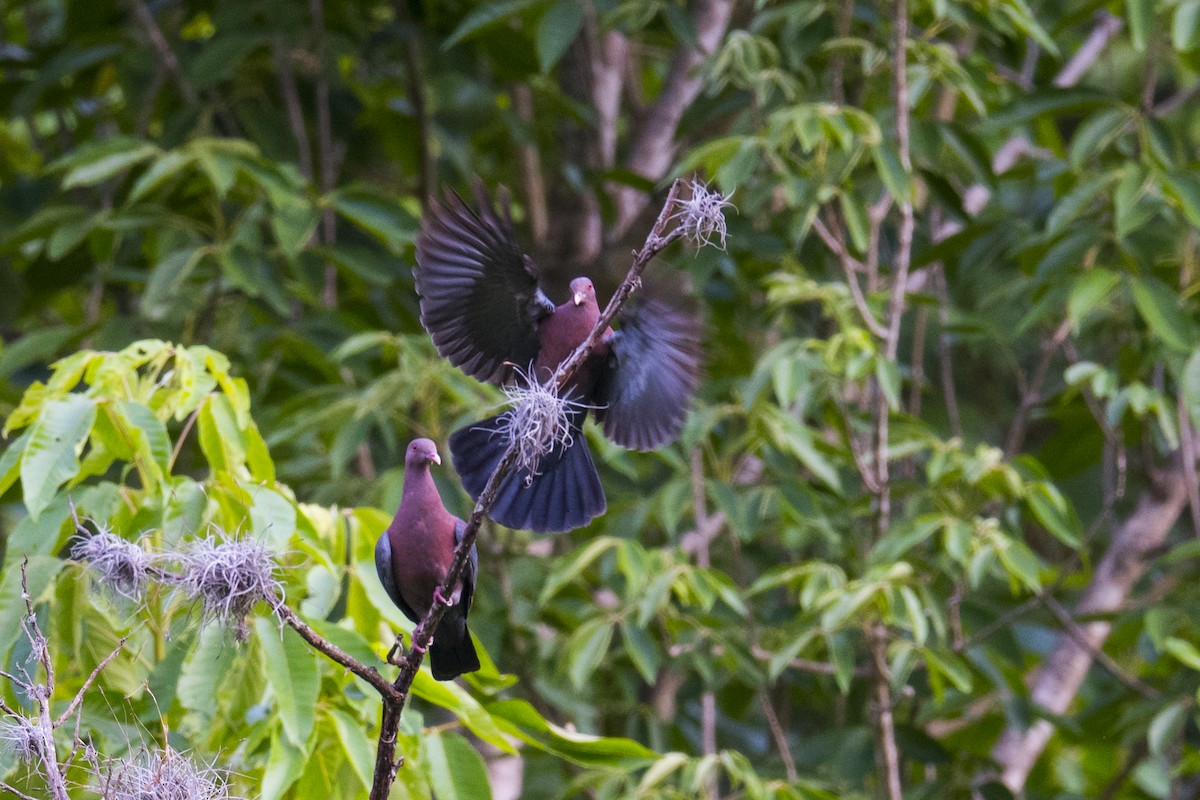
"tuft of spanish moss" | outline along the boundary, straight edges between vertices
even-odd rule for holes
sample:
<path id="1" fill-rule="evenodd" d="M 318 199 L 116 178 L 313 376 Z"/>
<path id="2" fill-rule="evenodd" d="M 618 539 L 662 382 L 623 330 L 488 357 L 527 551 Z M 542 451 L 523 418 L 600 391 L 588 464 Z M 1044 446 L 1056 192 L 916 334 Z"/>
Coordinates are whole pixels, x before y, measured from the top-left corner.
<path id="1" fill-rule="evenodd" d="M 677 201 L 681 209 L 671 216 L 677 220 L 685 238 L 693 242 L 699 247 L 713 244 L 715 240 L 720 250 L 726 249 L 727 230 L 724 209 L 732 206 L 727 196 L 715 191 L 710 191 L 706 183 L 699 180 L 693 180 L 688 184 L 691 190 L 691 196 L 686 200 Z"/>
<path id="2" fill-rule="evenodd" d="M 128 600 L 134 603 L 142 602 L 148 582 L 153 559 L 137 544 L 126 540 L 101 527 L 95 534 L 77 537 L 71 549 L 71 557 L 84 564 L 91 575 L 112 597 Z"/>
<path id="3" fill-rule="evenodd" d="M 555 381 L 539 382 L 529 373 L 516 368 L 517 380 L 502 388 L 512 408 L 497 418 L 498 427 L 493 431 L 503 436 L 505 440 L 518 446 L 517 468 L 526 471 L 526 484 L 531 484 L 534 476 L 538 475 L 541 461 L 552 452 L 568 448 L 572 445 L 575 430 L 574 419 L 586 406 L 561 395 Z"/>
<path id="4" fill-rule="evenodd" d="M 247 618 L 260 600 L 265 601 L 274 608 L 280 601 L 283 588 L 275 576 L 276 565 L 268 548 L 252 540 L 224 540 L 211 536 L 190 541 L 181 552 L 171 556 L 183 569 L 175 581 L 180 592 L 189 599 L 198 600 L 202 607 L 202 626 L 214 623 L 233 631 L 240 642 L 249 637 Z"/>
<path id="5" fill-rule="evenodd" d="M 31 764 L 38 759 L 43 740 L 42 734 L 37 722 L 20 716 L 6 716 L 0 720 L 0 752 L 13 756 L 19 762 L 25 764 Z"/>
<path id="6" fill-rule="evenodd" d="M 212 763 L 197 762 L 172 748 L 149 751 L 144 750 L 129 757 L 106 762 L 100 770 L 100 795 L 103 800 L 243 800 L 231 794 L 228 785 L 228 772 L 218 768 Z"/>

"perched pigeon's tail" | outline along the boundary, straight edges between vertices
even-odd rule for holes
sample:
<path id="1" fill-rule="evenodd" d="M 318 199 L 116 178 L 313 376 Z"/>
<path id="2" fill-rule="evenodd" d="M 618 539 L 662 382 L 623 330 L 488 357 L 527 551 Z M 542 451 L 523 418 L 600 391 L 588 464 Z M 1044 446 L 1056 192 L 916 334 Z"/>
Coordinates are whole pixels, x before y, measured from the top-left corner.
<path id="1" fill-rule="evenodd" d="M 557 448 L 541 459 L 537 474 L 531 476 L 527 470 L 519 468 L 505 480 L 490 514 L 491 518 L 509 528 L 530 530 L 536 532 L 563 532 L 582 526 L 605 511 L 606 501 L 582 428 L 584 414 L 578 414 L 569 447 Z M 449 442 L 454 466 L 472 499 L 478 499 L 490 475 L 502 458 L 508 444 L 507 438 L 497 431 L 503 423 L 497 416 L 463 428 L 451 435 Z"/>
<path id="2" fill-rule="evenodd" d="M 429 651 L 430 663 L 433 676 L 436 680 L 443 681 L 453 680 L 462 674 L 479 670 L 481 665 L 468 629 L 465 611 L 459 604 L 448 609 L 439 624 Z"/>

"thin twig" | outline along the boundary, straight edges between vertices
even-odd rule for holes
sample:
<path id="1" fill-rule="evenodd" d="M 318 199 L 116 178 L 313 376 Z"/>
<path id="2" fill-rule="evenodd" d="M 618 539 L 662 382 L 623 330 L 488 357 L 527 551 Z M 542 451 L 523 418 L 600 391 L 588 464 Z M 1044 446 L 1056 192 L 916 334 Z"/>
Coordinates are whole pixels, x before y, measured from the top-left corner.
<path id="1" fill-rule="evenodd" d="M 900 763 L 893 716 L 889 671 L 886 660 L 885 641 L 886 632 L 881 627 L 871 634 L 871 651 L 875 675 L 873 681 L 873 701 L 878 737 L 878 758 L 883 776 L 883 784 L 886 794 L 887 800 L 902 800 L 903 792 L 900 777 Z"/>
<path id="2" fill-rule="evenodd" d="M 150 43 L 158 61 L 163 70 L 174 81 L 188 105 L 195 106 L 199 104 L 199 97 L 195 89 L 187 79 L 181 70 L 178 59 L 166 39 L 145 2 L 141 0 L 128 0 L 134 15 Z"/>
<path id="3" fill-rule="evenodd" d="M 314 176 L 311 147 L 299 91 L 289 54 L 281 36 L 277 34 L 271 37 L 271 54 L 281 96 L 283 100 L 288 124 L 297 148 L 298 164 L 301 173 L 307 180 L 312 181 Z"/>
<path id="4" fill-rule="evenodd" d="M 1089 652 L 1096 661 L 1117 680 L 1136 693 L 1147 699 L 1157 699 L 1162 696 L 1160 692 L 1126 671 L 1112 658 L 1090 640 L 1078 622 L 1072 618 L 1069 612 L 1050 594 L 1042 593 L 1039 599 L 1064 628 L 1070 637 Z"/>
<path id="5" fill-rule="evenodd" d="M 78 691 L 68 706 L 53 723 L 52 727 L 56 729 L 66 722 L 83 701 L 85 694 L 101 673 L 121 651 L 129 638 L 127 635 L 121 637 L 115 648 L 97 665 Z"/>
<path id="6" fill-rule="evenodd" d="M 829 249 L 837 255 L 842 266 L 853 301 L 868 329 L 876 336 L 882 338 L 886 335 L 886 330 L 879 322 L 867 303 L 856 273 L 864 266 L 849 253 L 843 242 L 818 217 L 813 218 L 813 228 Z"/>
<path id="7" fill-rule="evenodd" d="M 794 784 L 799 780 L 797 769 L 787 741 L 786 734 L 781 725 L 776 712 L 767 694 L 764 690 L 760 695 L 760 705 L 767 721 L 778 752 L 783 763 L 788 781 Z"/>

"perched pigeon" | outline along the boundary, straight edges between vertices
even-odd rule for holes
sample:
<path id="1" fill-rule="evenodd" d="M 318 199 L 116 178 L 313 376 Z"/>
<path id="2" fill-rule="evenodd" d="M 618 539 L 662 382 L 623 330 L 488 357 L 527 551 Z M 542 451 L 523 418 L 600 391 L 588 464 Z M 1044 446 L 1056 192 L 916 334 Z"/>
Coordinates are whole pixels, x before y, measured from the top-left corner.
<path id="1" fill-rule="evenodd" d="M 570 282 L 572 298 L 556 307 L 540 289 L 534 264 L 517 246 L 506 196 L 498 213 L 482 187 L 475 185 L 477 211 L 451 192 L 444 203 L 432 203 L 417 241 L 416 288 L 420 298 L 421 320 L 441 355 L 472 377 L 499 385 L 520 379 L 518 369 L 542 382 L 581 344 L 598 321 L 600 312 L 592 282 L 583 276 Z M 558 445 L 540 461 L 533 474 L 523 466 L 506 479 L 490 516 L 506 527 L 544 532 L 566 531 L 585 524 L 605 510 L 606 499 L 581 428 L 590 409 L 609 438 L 621 446 L 646 451 L 677 438 L 697 383 L 700 357 L 699 326 L 691 316 L 656 299 L 628 305 L 617 318 L 618 331 L 608 330 L 565 388 L 563 395 L 575 403 L 568 445 Z M 456 431 L 449 439 L 453 462 L 468 492 L 477 499 L 509 443 L 502 434 L 503 414 Z"/>
<path id="2" fill-rule="evenodd" d="M 460 581 L 449 598 L 442 598 L 439 589 L 451 565 L 455 548 L 463 534 L 465 523 L 446 510 L 430 473 L 430 463 L 442 463 L 432 440 L 422 438 L 411 441 L 406 453 L 405 474 L 401 503 L 395 517 L 376 545 L 375 558 L 379 579 L 391 599 L 407 618 L 418 624 L 436 601 L 450 606 L 442 617 L 429 648 L 432 675 L 439 680 L 451 680 L 464 673 L 478 670 L 481 666 L 466 624 L 478 570 L 477 552 L 473 547 Z"/>

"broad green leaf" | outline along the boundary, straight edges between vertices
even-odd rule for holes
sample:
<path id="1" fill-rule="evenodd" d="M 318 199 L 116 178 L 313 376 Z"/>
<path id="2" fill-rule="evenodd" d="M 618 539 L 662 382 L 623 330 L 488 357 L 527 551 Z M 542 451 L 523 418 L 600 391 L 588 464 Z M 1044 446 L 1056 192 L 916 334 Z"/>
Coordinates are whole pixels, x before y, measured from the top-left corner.
<path id="1" fill-rule="evenodd" d="M 224 394 L 213 394 L 208 396 L 198 417 L 199 439 L 202 450 L 212 470 L 233 471 L 244 464 L 246 456 L 244 435 L 238 425 L 235 413 L 228 397 Z"/>
<path id="2" fill-rule="evenodd" d="M 565 651 L 568 664 L 568 674 L 575 689 L 582 689 L 599 666 L 601 661 L 606 657 L 613 634 L 613 625 L 605 619 L 590 619 L 576 630 L 569 639 Z"/>
<path id="3" fill-rule="evenodd" d="M 330 713 L 338 737 L 345 751 L 348 760 L 364 789 L 369 790 L 373 784 L 374 770 L 374 758 L 376 745 L 366 735 L 363 724 L 343 711 L 334 709 Z"/>
<path id="4" fill-rule="evenodd" d="M 191 155 L 182 151 L 173 151 L 164 154 L 153 162 L 137 179 L 130 190 L 127 201 L 132 204 L 160 186 L 192 163 L 193 159 Z"/>
<path id="5" fill-rule="evenodd" d="M 1194 670 L 1200 671 L 1200 651 L 1191 642 L 1175 637 L 1169 637 L 1164 644 L 1165 650 L 1186 666 Z"/>
<path id="6" fill-rule="evenodd" d="M 422 670 L 417 675 L 412 687 L 413 694 L 429 702 L 440 706 L 454 713 L 475 735 L 504 752 L 511 753 L 515 751 L 504 735 L 503 731 L 485 708 L 461 686 L 453 682 L 440 682 L 434 679 L 429 672 Z"/>
<path id="7" fill-rule="evenodd" d="M 286 736 L 276 733 L 272 734 L 266 767 L 262 778 L 261 793 L 262 800 L 280 800 L 291 786 L 298 780 L 303 772 L 310 751 L 307 746 L 298 747 L 289 742 Z"/>
<path id="8" fill-rule="evenodd" d="M 622 540 L 612 537 L 600 537 L 592 541 L 572 558 L 568 566 L 552 572 L 544 585 L 538 601 L 539 605 L 543 606 L 559 592 L 563 587 L 572 582 L 597 559 L 610 549 L 622 546 Z"/>
<path id="9" fill-rule="evenodd" d="M 489 703 L 486 707 L 493 717 L 505 723 L 505 731 L 534 746 L 583 766 L 616 769 L 634 769 L 658 758 L 654 751 L 631 739 L 615 737 L 602 737 L 565 729 L 546 720 L 527 701 L 513 699 Z"/>
<path id="10" fill-rule="evenodd" d="M 395 202 L 375 192 L 352 187 L 340 190 L 332 196 L 331 201 L 336 212 L 376 238 L 391 250 L 396 251 L 414 240 L 418 227 L 416 220 Z"/>
<path id="11" fill-rule="evenodd" d="M 1131 39 L 1137 52 L 1144 52 L 1150 35 L 1153 29 L 1155 13 L 1155 0 L 1125 0 L 1126 16 L 1129 22 Z"/>
<path id="12" fill-rule="evenodd" d="M 544 4 L 548 0 L 500 0 L 496 2 L 485 3 L 469 13 L 442 44 L 443 49 L 448 49 L 484 30 L 500 23 L 527 10 Z"/>
<path id="13" fill-rule="evenodd" d="M 1177 50 L 1183 52 L 1191 51 L 1200 46 L 1200 0 L 1185 0 L 1176 6 L 1172 19 L 1171 35 L 1173 47 Z"/>
<path id="14" fill-rule="evenodd" d="M 1102 269 L 1092 269 L 1081 274 L 1072 283 L 1067 306 L 1068 319 L 1077 331 L 1087 315 L 1105 303 L 1120 280 L 1120 274 Z"/>
<path id="15" fill-rule="evenodd" d="M 154 156 L 159 150 L 154 145 L 136 140 L 117 137 L 86 145 L 70 159 L 67 171 L 62 184 L 64 189 L 98 184 L 137 164 Z"/>
<path id="16" fill-rule="evenodd" d="M 481 756 L 464 738 L 452 733 L 435 732 L 422 738 L 422 756 L 421 763 L 438 800 L 491 800 L 491 791 L 487 771 Z"/>
<path id="17" fill-rule="evenodd" d="M 21 633 L 21 623 L 27 611 L 22 597 L 20 562 L 24 557 L 14 553 L 7 561 L 0 582 L 0 660 L 8 663 L 9 654 Z M 63 560 L 47 555 L 34 555 L 29 557 L 26 571 L 29 594 L 35 602 L 41 597 L 54 577 L 58 575 L 64 564 Z"/>
<path id="18" fill-rule="evenodd" d="M 262 647 L 264 673 L 271 688 L 273 697 L 288 740 L 297 747 L 305 747 L 315 723 L 315 708 L 318 700 L 319 678 L 316 656 L 299 637 L 289 630 L 283 630 L 273 618 L 257 618 L 255 622 L 255 629 Z"/>
<path id="19" fill-rule="evenodd" d="M 1182 399 L 1193 427 L 1200 431 L 1200 349 L 1196 349 L 1186 362 L 1180 381 Z M 0 468 L 0 481 L 3 481 L 3 470 Z"/>
<path id="20" fill-rule="evenodd" d="M 658 646 L 645 629 L 628 620 L 623 620 L 620 626 L 625 649 L 632 662 L 647 684 L 653 684 L 656 679 L 661 662 L 661 654 Z"/>
<path id="21" fill-rule="evenodd" d="M 1083 532 L 1081 523 L 1072 506 L 1057 488 L 1051 484 L 1039 481 L 1031 486 L 1026 499 L 1032 513 L 1049 532 L 1069 547 L 1076 549 L 1080 547 Z"/>
<path id="22" fill-rule="evenodd" d="M 49 503 L 61 485 L 77 475 L 80 469 L 79 456 L 96 416 L 96 404 L 94 399 L 80 394 L 73 394 L 46 403 L 37 421 L 30 430 L 20 467 L 24 504 L 34 520 Z"/>
<path id="23" fill-rule="evenodd" d="M 1145 277 L 1132 277 L 1131 286 L 1134 302 L 1140 314 L 1153 334 L 1163 343 L 1175 351 L 1189 352 L 1193 338 L 1191 324 L 1181 309 L 1178 295 L 1157 279 Z"/>
<path id="24" fill-rule="evenodd" d="M 1192 226 L 1200 227 L 1200 178 L 1189 172 L 1175 171 L 1163 177 L 1163 186 L 1179 203 L 1185 217 Z"/>
<path id="25" fill-rule="evenodd" d="M 582 27 L 583 19 L 583 0 L 560 0 L 556 4 L 550 7 L 543 16 L 538 26 L 536 38 L 536 46 L 539 63 L 542 71 L 547 72 L 554 67 Z"/>
<path id="26" fill-rule="evenodd" d="M 1163 756 L 1179 737 L 1187 720 L 1190 703 L 1180 701 L 1168 705 L 1156 714 L 1150 724 L 1147 735 L 1147 740 L 1151 754 L 1155 756 Z"/>

